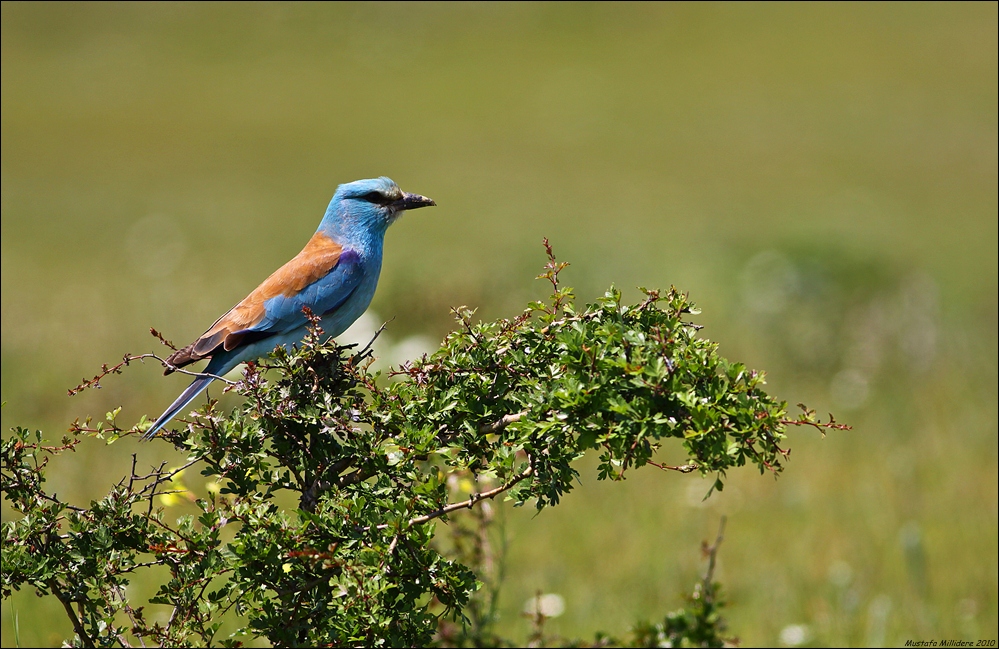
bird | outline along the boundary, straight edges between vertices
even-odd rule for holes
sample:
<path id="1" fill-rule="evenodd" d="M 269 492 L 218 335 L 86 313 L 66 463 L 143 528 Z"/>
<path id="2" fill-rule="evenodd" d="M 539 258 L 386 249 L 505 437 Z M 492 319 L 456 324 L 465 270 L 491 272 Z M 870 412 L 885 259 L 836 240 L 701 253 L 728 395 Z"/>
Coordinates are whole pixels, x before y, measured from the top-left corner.
<path id="1" fill-rule="evenodd" d="M 404 192 L 389 178 L 383 176 L 339 185 L 316 231 L 300 253 L 273 273 L 246 297 L 223 315 L 195 341 L 166 358 L 166 374 L 201 360 L 209 358 L 209 363 L 142 436 L 143 441 L 154 438 L 164 426 L 216 379 L 240 364 L 263 356 L 280 346 L 289 348 L 302 340 L 309 324 L 303 306 L 321 317 L 321 325 L 328 339 L 342 334 L 369 306 L 379 280 L 386 229 L 406 211 L 436 205 L 435 201 L 422 195 Z"/>

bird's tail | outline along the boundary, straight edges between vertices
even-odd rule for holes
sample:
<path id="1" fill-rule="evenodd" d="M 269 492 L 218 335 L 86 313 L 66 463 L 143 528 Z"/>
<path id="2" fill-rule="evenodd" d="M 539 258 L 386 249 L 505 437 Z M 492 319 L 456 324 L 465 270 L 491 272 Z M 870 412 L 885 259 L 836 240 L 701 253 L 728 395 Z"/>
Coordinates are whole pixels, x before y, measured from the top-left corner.
<path id="1" fill-rule="evenodd" d="M 143 435 L 142 439 L 147 440 L 152 439 L 165 425 L 202 392 L 206 389 L 208 385 L 214 378 L 210 376 L 198 376 L 180 395 L 156 421 L 150 429 Z"/>

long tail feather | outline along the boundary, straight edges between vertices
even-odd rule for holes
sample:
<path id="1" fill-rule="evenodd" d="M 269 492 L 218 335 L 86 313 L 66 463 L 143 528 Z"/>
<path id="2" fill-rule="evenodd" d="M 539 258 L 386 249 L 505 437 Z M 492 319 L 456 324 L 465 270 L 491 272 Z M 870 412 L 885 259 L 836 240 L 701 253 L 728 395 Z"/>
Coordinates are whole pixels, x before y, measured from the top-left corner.
<path id="1" fill-rule="evenodd" d="M 158 419 L 148 431 L 143 436 L 142 440 L 150 440 L 174 417 L 186 406 L 205 390 L 214 378 L 206 376 L 199 376 L 193 381 Z"/>

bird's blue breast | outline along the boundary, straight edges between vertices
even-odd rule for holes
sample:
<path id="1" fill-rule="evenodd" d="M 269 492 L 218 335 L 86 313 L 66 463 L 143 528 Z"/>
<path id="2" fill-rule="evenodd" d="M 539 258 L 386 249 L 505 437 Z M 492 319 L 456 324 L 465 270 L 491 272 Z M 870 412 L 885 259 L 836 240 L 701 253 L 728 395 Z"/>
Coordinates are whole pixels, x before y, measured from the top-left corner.
<path id="1" fill-rule="evenodd" d="M 341 334 L 366 310 L 374 296 L 380 273 L 382 260 L 380 247 L 374 251 L 369 251 L 367 256 L 359 256 L 358 266 L 360 267 L 359 280 L 348 295 L 338 304 L 322 313 L 322 326 L 327 335 L 334 337 Z"/>

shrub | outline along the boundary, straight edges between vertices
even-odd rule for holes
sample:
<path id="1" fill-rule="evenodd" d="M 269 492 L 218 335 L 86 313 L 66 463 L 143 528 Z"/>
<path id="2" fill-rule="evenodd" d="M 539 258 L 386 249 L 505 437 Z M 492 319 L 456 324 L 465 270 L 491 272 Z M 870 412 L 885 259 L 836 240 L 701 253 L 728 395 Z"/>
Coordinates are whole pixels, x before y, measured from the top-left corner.
<path id="1" fill-rule="evenodd" d="M 389 373 L 390 381 L 369 372 L 372 351 L 326 343 L 317 317 L 301 345 L 246 366 L 242 379 L 226 386 L 245 398 L 241 406 L 223 413 L 213 401 L 164 437 L 188 456 L 182 466 L 139 471 L 133 455 L 132 470 L 102 499 L 80 508 L 44 491 L 46 459 L 93 437 L 109 442 L 138 435 L 150 425 L 145 419 L 127 431 L 117 425 L 115 411 L 102 422 L 77 421 L 60 444 L 45 444 L 40 433 L 17 427 L 2 443 L 2 492 L 21 518 L 3 525 L 3 597 L 26 585 L 60 600 L 76 631 L 73 645 L 234 645 L 258 637 L 277 645 L 499 645 L 507 642 L 493 633 L 496 580 L 486 573 L 483 534 L 492 520 L 483 505 L 498 496 L 539 509 L 556 505 L 572 490 L 576 462 L 587 453 L 599 454 L 598 478 L 618 480 L 642 467 L 710 474 L 721 491 L 728 470 L 748 464 L 777 475 L 788 453 L 781 445 L 787 425 L 809 424 L 822 430 L 840 425 L 819 422 L 810 411 L 789 419 L 785 405 L 763 392 L 764 374 L 723 359 L 687 317 L 698 312 L 682 292 L 645 290 L 642 302 L 626 306 L 616 290 L 579 310 L 557 277 L 563 267 L 549 250 L 544 276 L 555 289 L 549 303 L 534 303 L 514 319 L 475 324 L 471 310 L 456 309 L 457 327 L 436 352 Z M 708 575 L 689 608 L 636 628 L 627 643 L 718 645 L 721 641 L 716 585 Z M 169 520 L 155 498 L 182 490 L 182 472 L 197 470 L 210 481 L 206 497 L 195 499 L 199 515 Z M 131 581 L 166 575 L 150 603 L 165 605 L 162 617 L 129 600 L 124 589 Z M 684 466 L 667 466 L 654 461 L 656 450 L 670 437 L 680 441 L 690 458 Z M 447 552 L 435 537 L 436 520 L 455 520 Z M 80 387 L 94 385 L 140 357 L 130 356 Z"/>

